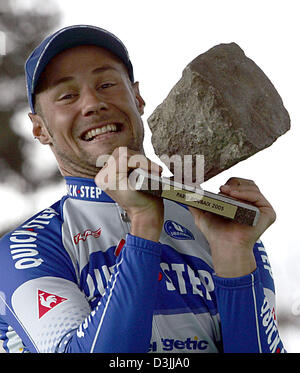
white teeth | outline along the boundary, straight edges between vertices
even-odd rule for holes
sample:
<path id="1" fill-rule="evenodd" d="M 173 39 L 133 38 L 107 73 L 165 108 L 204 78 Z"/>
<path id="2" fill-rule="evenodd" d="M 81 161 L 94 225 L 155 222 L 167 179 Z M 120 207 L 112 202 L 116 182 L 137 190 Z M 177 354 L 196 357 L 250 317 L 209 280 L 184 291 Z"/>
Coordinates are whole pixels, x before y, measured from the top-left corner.
<path id="1" fill-rule="evenodd" d="M 93 129 L 87 132 L 84 137 L 84 140 L 88 140 L 98 135 L 107 133 L 108 132 L 116 132 L 117 130 L 117 126 L 114 124 L 109 124 L 99 128 Z"/>

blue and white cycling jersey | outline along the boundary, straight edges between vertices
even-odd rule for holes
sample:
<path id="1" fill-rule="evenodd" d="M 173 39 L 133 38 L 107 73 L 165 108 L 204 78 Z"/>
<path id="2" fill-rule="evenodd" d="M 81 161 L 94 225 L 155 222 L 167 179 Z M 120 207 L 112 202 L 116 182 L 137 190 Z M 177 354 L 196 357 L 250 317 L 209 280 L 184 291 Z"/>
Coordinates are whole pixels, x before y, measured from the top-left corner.
<path id="1" fill-rule="evenodd" d="M 159 243 L 154 242 L 130 235 L 130 223 L 124 217 L 124 211 L 90 179 L 66 177 L 68 194 L 55 204 L 34 216 L 16 229 L 4 236 L 0 242 L 0 300 L 1 306 L 0 325 L 1 337 L 7 352 L 243 352 L 285 352 L 278 333 L 275 312 L 275 296 L 271 269 L 265 249 L 260 241 L 253 247 L 258 268 L 251 274 L 238 278 L 220 278 L 214 274 L 210 249 L 206 239 L 195 225 L 192 216 L 185 207 L 170 201 L 165 201 L 165 220 Z"/>

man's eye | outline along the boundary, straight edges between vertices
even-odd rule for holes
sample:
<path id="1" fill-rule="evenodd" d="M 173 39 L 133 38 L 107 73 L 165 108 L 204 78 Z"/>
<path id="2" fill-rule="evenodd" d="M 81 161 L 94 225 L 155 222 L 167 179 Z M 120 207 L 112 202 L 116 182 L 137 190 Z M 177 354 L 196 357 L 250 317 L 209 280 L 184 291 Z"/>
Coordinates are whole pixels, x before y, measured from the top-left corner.
<path id="1" fill-rule="evenodd" d="M 101 84 L 98 89 L 104 89 L 109 88 L 115 85 L 112 83 L 103 83 L 105 84 Z"/>
<path id="2" fill-rule="evenodd" d="M 69 93 L 71 94 L 66 94 L 61 96 L 59 99 L 60 100 L 66 100 L 74 98 L 76 95 L 77 94 L 75 94 Z"/>

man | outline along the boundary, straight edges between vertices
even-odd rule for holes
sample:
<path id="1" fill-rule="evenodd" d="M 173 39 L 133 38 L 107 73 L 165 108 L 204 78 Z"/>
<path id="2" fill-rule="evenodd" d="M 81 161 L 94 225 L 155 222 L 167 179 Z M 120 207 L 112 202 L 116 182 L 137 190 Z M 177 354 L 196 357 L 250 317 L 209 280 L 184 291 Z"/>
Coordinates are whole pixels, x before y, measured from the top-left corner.
<path id="1" fill-rule="evenodd" d="M 26 75 L 33 134 L 42 144 L 49 145 L 66 180 L 68 194 L 55 204 L 34 216 L 1 240 L 0 294 L 4 309 L 0 321 L 1 337 L 7 352 L 18 352 L 284 352 L 283 346 L 277 330 L 274 303 L 274 288 L 271 269 L 267 256 L 259 237 L 275 221 L 275 212 L 252 181 L 232 177 L 221 189 L 222 193 L 252 203 L 260 209 L 260 219 L 255 227 L 245 226 L 190 208 L 127 188 L 120 188 L 121 183 L 127 182 L 130 170 L 139 166 L 160 174 L 160 168 L 149 160 L 134 164 L 130 160 L 143 154 L 143 124 L 141 118 L 145 104 L 140 94 L 138 83 L 134 82 L 132 66 L 125 47 L 119 39 L 105 30 L 92 26 L 81 25 L 64 28 L 43 41 L 26 61 Z M 99 165 L 98 160 L 109 154 L 106 164 Z"/>

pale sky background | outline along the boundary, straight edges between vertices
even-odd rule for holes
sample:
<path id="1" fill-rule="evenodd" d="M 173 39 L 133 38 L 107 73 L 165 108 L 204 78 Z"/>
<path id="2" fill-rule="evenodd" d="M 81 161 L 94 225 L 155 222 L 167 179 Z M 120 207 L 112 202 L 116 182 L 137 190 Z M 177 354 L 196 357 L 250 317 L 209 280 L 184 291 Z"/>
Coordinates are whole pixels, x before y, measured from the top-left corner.
<path id="1" fill-rule="evenodd" d="M 299 181 L 300 137 L 299 120 L 300 114 L 298 89 L 299 85 L 299 2 L 295 0 L 244 0 L 184 0 L 125 0 L 87 0 L 81 1 L 61 0 L 57 3 L 63 15 L 60 27 L 83 23 L 95 25 L 107 29 L 117 35 L 126 45 L 132 61 L 136 80 L 140 82 L 140 90 L 146 103 L 144 118 L 146 129 L 145 149 L 148 156 L 157 161 L 151 145 L 151 136 L 147 126 L 147 119 L 154 110 L 159 105 L 179 79 L 185 66 L 198 55 L 221 43 L 235 42 L 242 48 L 247 56 L 254 60 L 270 79 L 280 94 L 291 118 L 291 130 L 279 139 L 269 148 L 244 161 L 203 184 L 203 188 L 215 192 L 231 175 L 255 180 L 263 193 L 272 204 L 277 212 L 277 221 L 262 237 L 272 265 L 277 293 L 277 309 L 285 312 L 295 319 L 295 314 L 300 314 L 300 257 L 299 216 L 300 206 L 298 194 Z M 60 199 L 66 190 L 62 182 L 58 187 L 45 189 L 38 195 L 24 197 L 4 187 L 0 187 L 0 200 L 5 212 L 0 219 L 0 224 L 4 227 L 18 218 L 27 217 Z M 282 338 L 288 352 L 300 352 L 300 319 L 297 326 L 280 329 Z M 50 150 L 37 144 L 32 151 L 34 155 L 32 163 L 32 167 L 38 167 L 42 175 L 45 162 L 55 163 Z M 19 122 L 29 124 L 25 127 L 15 128 L 26 136 L 31 136 L 29 119 L 22 112 Z M 24 6 L 31 1 L 21 0 L 20 4 Z"/>

